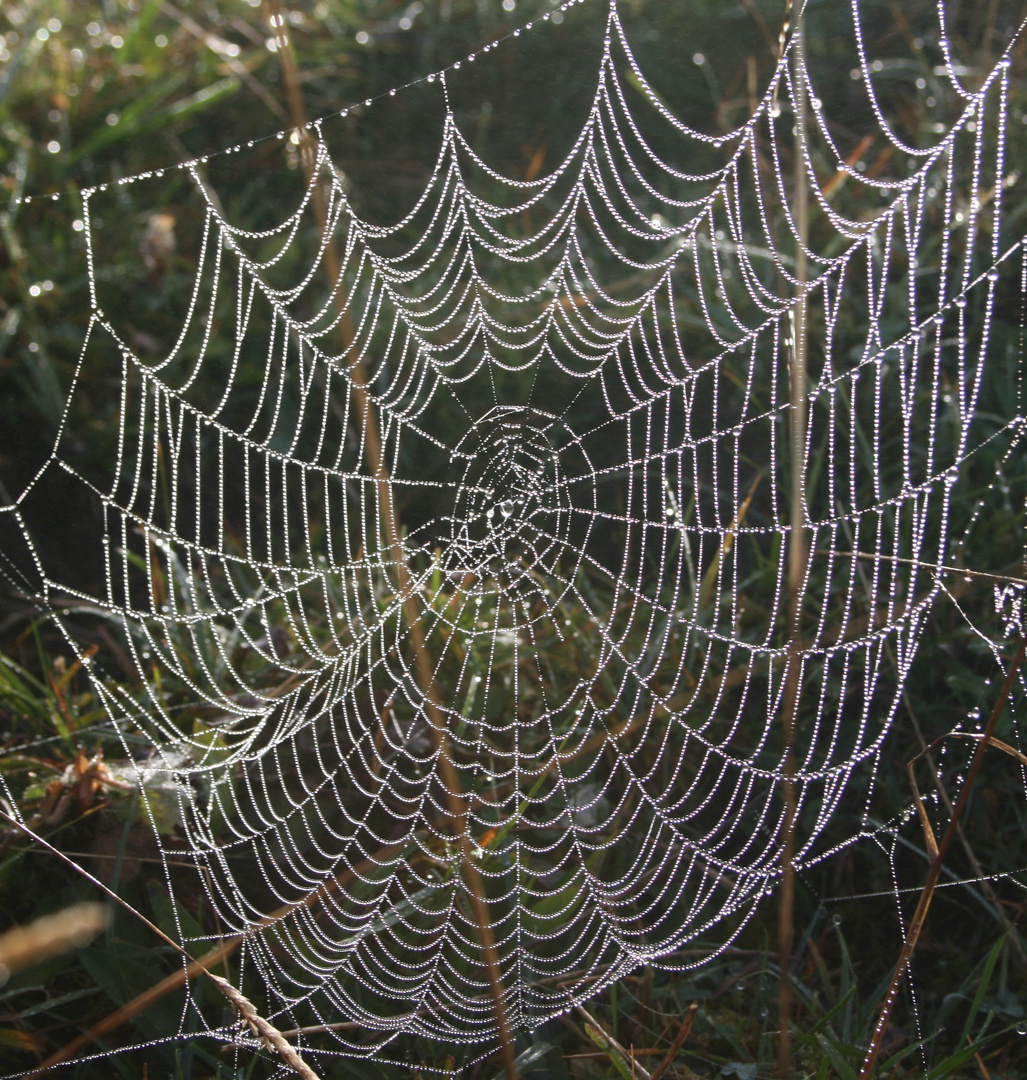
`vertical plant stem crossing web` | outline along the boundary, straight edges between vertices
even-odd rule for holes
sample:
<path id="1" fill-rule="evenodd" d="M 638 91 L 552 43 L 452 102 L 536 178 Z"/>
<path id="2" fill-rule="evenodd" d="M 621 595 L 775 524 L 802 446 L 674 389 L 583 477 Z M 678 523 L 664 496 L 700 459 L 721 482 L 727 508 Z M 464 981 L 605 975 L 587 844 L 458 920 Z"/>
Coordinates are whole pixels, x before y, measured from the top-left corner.
<path id="1" fill-rule="evenodd" d="M 453 1048 L 449 1072 L 485 1056 L 530 1032 L 643 965 L 677 971 L 699 962 L 682 950 L 703 935 L 726 948 L 776 888 L 786 914 L 795 877 L 855 838 L 827 834 L 841 800 L 859 799 L 868 836 L 874 773 L 919 647 L 963 566 L 975 462 L 1018 455 L 1023 423 L 1015 393 L 982 405 L 996 370 L 1020 362 L 995 329 L 998 309 L 1022 303 L 1024 245 L 1003 214 L 1011 48 L 969 86 L 940 26 L 935 78 L 953 103 L 949 116 L 911 145 L 863 37 L 861 5 L 853 0 L 846 44 L 874 131 L 850 147 L 831 120 L 803 48 L 803 12 L 796 10 L 772 76 L 741 125 L 712 135 L 687 125 L 663 95 L 616 3 L 571 0 L 556 11 L 595 36 L 591 92 L 573 136 L 521 178 L 490 157 L 474 133 L 476 73 L 551 31 L 551 15 L 415 82 L 333 115 L 307 121 L 280 11 L 272 10 L 295 127 L 276 138 L 303 166 L 259 208 L 234 195 L 239 170 L 267 169 L 267 145 L 249 144 L 82 192 L 90 318 L 54 450 L 36 476 L 0 510 L 5 571 L 52 616 L 86 666 L 156 834 L 171 896 L 202 895 L 219 931 L 179 920 L 180 945 L 193 957 L 239 935 L 240 993 L 312 1063 L 331 1054 L 403 1062 L 399 1038 L 413 1034 Z M 188 281 L 141 336 L 110 267 L 137 238 L 114 226 L 123 198 L 156 205 L 171 182 L 192 236 L 182 247 Z M 380 221 L 339 163 L 349 139 L 415 105 L 437 125 L 437 154 L 402 216 Z M 74 448 L 104 387 L 118 394 L 119 421 L 104 465 L 84 465 Z M 192 991 L 178 1036 L 260 1048 L 242 1021 L 216 1017 Z M 38 538 L 54 498 L 88 503 L 96 525 L 74 537 L 74 560 Z M 146 690 L 136 698 L 105 676 L 110 657 L 85 647 L 98 625 Z M 1006 606 L 1018 604 L 1022 582 L 980 567 Z M 787 970 L 791 926 L 782 918 L 781 957 Z"/>
<path id="2" fill-rule="evenodd" d="M 779 992 L 779 1074 L 784 1078 L 792 1075 L 791 1036 L 792 1011 L 791 970 L 795 877 L 795 753 L 796 721 L 801 686 L 802 640 L 802 613 L 808 555 L 805 532 L 807 514 L 805 494 L 806 478 L 806 408 L 808 340 L 807 259 L 809 205 L 807 195 L 807 100 L 805 84 L 804 14 L 800 8 L 796 13 L 792 51 L 794 91 L 793 98 L 796 145 L 795 161 L 794 214 L 796 229 L 795 264 L 797 295 L 791 332 L 790 394 L 791 475 L 790 480 L 790 528 L 787 543 L 789 606 L 789 643 L 783 719 L 784 724 L 782 877 L 779 900 L 780 987 Z"/>

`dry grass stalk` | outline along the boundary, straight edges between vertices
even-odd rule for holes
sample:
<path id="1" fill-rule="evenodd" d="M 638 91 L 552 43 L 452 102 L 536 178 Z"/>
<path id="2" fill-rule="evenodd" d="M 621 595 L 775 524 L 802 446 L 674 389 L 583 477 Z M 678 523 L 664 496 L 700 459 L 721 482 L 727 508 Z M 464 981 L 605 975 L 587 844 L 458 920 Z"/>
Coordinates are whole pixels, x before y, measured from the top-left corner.
<path id="1" fill-rule="evenodd" d="M 167 944 L 189 962 L 181 971 L 172 974 L 53 1054 L 34 1070 L 24 1075 L 26 1080 L 32 1080 L 69 1058 L 80 1049 L 118 1026 L 131 1016 L 141 1011 L 175 988 L 201 974 L 206 974 L 234 1005 L 241 1009 L 240 1002 L 244 1002 L 256 1017 L 255 1008 L 231 984 L 212 973 L 209 968 L 231 952 L 247 935 L 239 935 L 211 951 L 199 960 L 194 960 L 180 945 L 110 888 L 15 818 L 0 809 L 0 816 L 90 881 L 111 899 L 148 926 Z M 269 1043 L 304 1080 L 318 1080 L 316 1074 L 305 1065 L 297 1052 L 271 1024 L 261 1018 L 255 1017 L 267 1030 Z M 243 1010 L 244 1017 L 251 1023 L 251 1016 Z M 282 1046 L 288 1048 L 288 1055 L 283 1051 Z M 103 910 L 103 905 L 83 905 L 99 907 Z M 259 1025 L 255 1029 L 264 1034 Z M 272 1031 L 277 1038 L 269 1038 Z"/>
<path id="2" fill-rule="evenodd" d="M 790 974 L 794 913 L 795 872 L 794 868 L 795 824 L 797 809 L 795 770 L 796 719 L 801 688 L 802 646 L 802 604 L 808 557 L 806 531 L 807 516 L 805 482 L 807 365 L 809 303 L 806 295 L 808 222 L 809 218 L 806 166 L 807 149 L 804 26 L 801 6 L 794 16 L 793 53 L 793 105 L 795 116 L 795 198 L 794 215 L 796 230 L 795 283 L 797 297 L 794 307 L 790 386 L 791 499 L 788 545 L 789 636 L 783 720 L 785 748 L 783 766 L 782 865 L 778 928 L 780 958 L 778 1068 L 779 1080 L 790 1080 L 792 1072 L 791 1023 L 793 1007 Z M 792 0 L 789 0 L 782 29 L 781 56 L 792 17 Z"/>
<path id="3" fill-rule="evenodd" d="M 844 560 L 854 558 L 874 562 L 884 562 L 915 567 L 937 573 L 950 573 L 963 578 L 994 582 L 1002 584 L 1012 584 L 1027 585 L 1027 579 L 1007 574 L 999 574 L 928 562 L 920 560 L 889 555 L 882 553 L 870 553 L 853 550 L 847 551 L 828 549 L 818 549 L 816 554 Z"/>
<path id="4" fill-rule="evenodd" d="M 698 1003 L 692 1003 L 687 1010 L 679 1031 L 670 1049 L 652 1074 L 650 1080 L 659 1080 L 663 1075 L 673 1064 L 679 1051 L 690 1034 L 698 1009 Z"/>
<path id="5" fill-rule="evenodd" d="M 217 976 L 208 973 L 211 980 L 232 1003 L 237 1009 L 251 1029 L 269 1046 L 273 1048 L 286 1063 L 292 1067 L 301 1080 L 319 1080 L 318 1076 L 302 1059 L 296 1050 L 270 1022 L 260 1016 L 252 1003 L 228 981 Z"/>
<path id="6" fill-rule="evenodd" d="M 321 899 L 342 888 L 357 876 L 377 864 L 378 860 L 392 853 L 397 845 L 393 844 L 382 848 L 371 857 L 330 880 L 296 903 L 282 906 L 250 928 L 247 932 L 229 937 L 199 958 L 171 973 L 128 1003 L 107 1016 L 46 1059 L 29 1077 L 37 1076 L 54 1066 L 68 1060 L 81 1049 L 116 1029 L 164 997 L 200 976 L 210 973 L 212 968 L 224 961 L 248 938 L 299 910 L 312 908 Z M 39 841 L 49 854 L 56 854 L 71 867 L 93 880 L 102 889 L 106 888 L 69 859 L 23 826 L 17 825 L 31 838 Z M 282 1033 L 283 1037 L 349 1026 L 348 1022 L 344 1025 L 331 1024 Z M 160 936 L 181 951 L 178 946 L 138 913 L 115 897 L 130 911 L 149 925 Z M 5 815 L 12 824 L 19 824 Z"/>
<path id="7" fill-rule="evenodd" d="M 340 315 L 339 324 L 352 383 L 352 395 L 357 421 L 361 424 L 368 467 L 376 485 L 381 522 L 387 544 L 385 552 L 392 558 L 398 597 L 402 597 L 410 647 L 437 756 L 439 776 L 446 790 L 448 814 L 461 852 L 461 867 L 478 929 L 480 947 L 490 987 L 504 1067 L 509 1080 L 516 1080 L 513 1040 L 507 1016 L 503 984 L 482 879 L 474 860 L 475 846 L 469 832 L 469 802 L 462 792 L 453 758 L 419 612 L 417 597 L 401 540 L 401 529 L 384 454 L 381 432 L 371 398 L 366 370 L 354 350 L 356 336 L 342 286 L 342 272 L 333 237 L 327 235 L 327 216 L 323 189 L 317 174 L 317 157 L 301 92 L 297 65 L 278 0 L 270 0 L 271 29 L 275 37 L 293 123 L 300 140 L 301 156 L 311 190 L 311 205 L 324 238 L 323 263 Z"/>
<path id="8" fill-rule="evenodd" d="M 960 822 L 957 826 L 957 836 L 983 893 L 992 906 L 997 918 L 1008 932 L 1013 951 L 1021 967 L 1027 968 L 1027 953 L 1020 938 L 989 881 Z M 946 787 L 930 752 L 935 744 L 928 745 L 907 691 L 903 687 L 902 700 L 922 750 L 921 756 L 925 757 L 937 790 L 951 819 L 954 808 Z M 912 565 L 935 572 L 951 572 L 965 578 L 973 577 L 1014 583 L 1020 580 L 1001 576 L 912 560 L 881 556 L 881 560 Z M 849 552 L 825 552 L 821 550 L 818 554 L 854 557 L 861 560 L 875 560 L 877 556 L 859 552 L 854 549 Z M 899 664 L 891 641 L 886 639 L 884 645 L 888 658 L 897 676 L 901 677 Z M 867 595 L 873 595 L 864 566 L 861 562 L 855 565 Z M 850 546 L 854 543 L 852 532 L 846 523 L 845 530 Z M 959 737 L 959 733 L 951 733 L 943 738 Z M 1005 747 L 996 740 L 992 740 L 994 746 Z"/>
<path id="9" fill-rule="evenodd" d="M 40 917 L 27 926 L 17 926 L 0 936 L 0 985 L 4 984 L 14 971 L 51 956 L 86 944 L 106 928 L 107 914 L 105 905 L 90 902 L 74 905 L 54 914 Z"/>
<path id="10" fill-rule="evenodd" d="M 607 1051 L 607 1055 L 615 1065 L 614 1055 L 617 1055 L 622 1063 L 628 1063 L 632 1074 L 640 1080 L 652 1080 L 651 1074 L 637 1062 L 633 1053 L 621 1045 L 613 1036 L 608 1033 L 590 1013 L 581 1006 L 577 1006 L 576 1011 L 584 1019 L 587 1031 L 592 1039 Z"/>
<path id="11" fill-rule="evenodd" d="M 197 976 L 208 973 L 210 967 L 224 959 L 240 942 L 236 939 L 221 945 L 187 966 L 172 973 L 124 1006 L 105 1017 L 73 1040 L 54 1052 L 33 1071 L 27 1074 L 24 1080 L 32 1080 L 57 1065 L 69 1060 L 78 1052 L 105 1035 L 115 1030 L 130 1019 Z"/>
<path id="12" fill-rule="evenodd" d="M 984 1080 L 992 1080 L 991 1075 L 979 1053 L 975 1052 L 974 1057 L 976 1063 Z M 968 1045 L 972 1045 L 972 1040 L 969 1034 L 967 1036 L 967 1041 Z"/>
<path id="13" fill-rule="evenodd" d="M 994 731 L 1007 703 L 1018 672 L 1027 652 L 1027 637 L 1021 642 L 1008 670 L 1007 675 L 984 732 L 977 740 L 977 746 L 948 825 L 940 843 L 936 839 L 914 779 L 913 790 L 918 814 L 924 830 L 928 850 L 933 856 L 930 868 L 880 1012 L 860 1075 L 860 1080 L 870 1080 L 897 993 L 906 972 L 926 919 L 948 850 L 955 836 L 971 791 L 989 746 L 993 746 L 1027 762 L 1019 752 L 994 738 Z M 926 749 L 909 762 L 908 767 L 912 779 L 914 765 Z"/>

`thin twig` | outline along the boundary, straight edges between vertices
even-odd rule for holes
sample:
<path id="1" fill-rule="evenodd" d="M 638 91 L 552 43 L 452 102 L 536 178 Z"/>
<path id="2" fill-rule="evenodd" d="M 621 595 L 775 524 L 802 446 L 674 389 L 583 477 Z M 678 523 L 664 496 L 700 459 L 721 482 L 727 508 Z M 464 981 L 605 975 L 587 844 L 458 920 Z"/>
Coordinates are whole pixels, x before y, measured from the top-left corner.
<path id="1" fill-rule="evenodd" d="M 996 918 L 1009 935 L 1008 939 L 1017 959 L 1022 966 L 1027 966 L 1027 956 L 1016 928 L 1003 909 L 1000 900 L 983 869 L 961 823 L 957 823 L 956 833 L 981 891 L 988 902 Z M 911 704 L 908 693 L 903 688 L 902 699 L 921 746 L 921 755 L 926 758 L 934 783 L 948 814 L 952 818 L 954 807 L 940 772 L 930 752 L 936 744 L 950 738 L 974 738 L 973 734 L 952 732 L 928 744 L 923 734 Z M 898 665 L 890 640 L 885 640 L 886 651 L 897 671 Z M 996 739 L 991 739 L 992 747 L 1011 751 L 1015 757 L 1018 753 Z M 1027 764 L 1027 757 L 1023 763 Z"/>
<path id="2" fill-rule="evenodd" d="M 1012 584 L 1027 585 L 1027 579 L 1008 575 L 973 570 L 965 568 L 925 562 L 920 560 L 887 555 L 882 553 L 871 553 L 856 551 L 839 551 L 831 549 L 817 549 L 816 554 L 839 558 L 855 558 L 864 560 L 888 562 L 911 566 L 935 572 L 948 572 L 970 578 Z"/>
<path id="3" fill-rule="evenodd" d="M 608 1033 L 590 1013 L 580 1005 L 576 1007 L 577 1013 L 583 1018 L 587 1026 L 594 1030 L 602 1041 L 608 1046 L 611 1051 L 620 1055 L 623 1061 L 632 1063 L 632 1068 L 640 1080 L 652 1080 L 649 1072 L 636 1062 L 634 1057 L 629 1050 L 623 1047 L 613 1036 Z"/>
<path id="4" fill-rule="evenodd" d="M 940 843 L 936 841 L 914 783 L 915 798 L 929 848 L 934 853 L 928 876 L 912 919 L 891 981 L 880 1012 L 860 1075 L 860 1080 L 870 1080 L 884 1033 L 899 986 L 906 973 L 925 921 L 942 869 L 944 861 L 989 746 L 996 745 L 994 731 L 1007 703 L 1017 674 L 1027 652 L 1027 638 L 1023 638 L 1010 665 L 1007 675 L 984 732 L 980 738 L 947 828 Z"/>
<path id="5" fill-rule="evenodd" d="M 691 1004 L 687 1010 L 679 1031 L 670 1049 L 652 1074 L 650 1080 L 658 1080 L 673 1064 L 677 1055 L 691 1031 L 698 1009 L 698 1002 Z"/>
<path id="6" fill-rule="evenodd" d="M 240 1000 L 245 1001 L 252 1015 L 243 1012 L 248 1022 L 258 1021 L 270 1032 L 274 1032 L 277 1040 L 269 1038 L 269 1043 L 297 1072 L 303 1080 L 318 1080 L 317 1075 L 305 1065 L 299 1055 L 269 1023 L 256 1015 L 256 1010 L 231 984 L 212 973 L 207 966 L 210 958 L 221 950 L 214 950 L 200 961 L 193 960 L 185 949 L 110 888 L 75 863 L 15 818 L 0 809 L 0 815 L 38 843 L 43 845 L 99 888 L 109 897 L 144 923 L 164 941 L 190 962 L 180 977 L 176 972 L 177 986 L 188 979 L 189 969 L 195 968 L 193 976 L 202 973 L 208 975 L 228 999 L 238 1006 Z M 45 1060 L 38 1068 L 27 1074 L 25 1080 L 31 1080 L 73 1055 L 78 1049 L 118 1026 L 125 1019 L 120 1015 L 126 1010 L 118 1010 Z M 163 996 L 171 987 L 163 988 L 173 977 L 169 977 L 129 1004 L 134 1005 L 143 997 L 148 1005 Z"/>
<path id="7" fill-rule="evenodd" d="M 0 809 L 0 816 L 92 883 L 111 899 L 149 927 L 154 933 L 184 957 L 189 962 L 165 978 L 52 1054 L 32 1072 L 27 1074 L 25 1080 L 39 1076 L 54 1066 L 68 1060 L 83 1047 L 114 1030 L 164 996 L 201 975 L 212 975 L 211 968 L 231 954 L 238 946 L 258 932 L 301 908 L 308 908 L 333 889 L 340 888 L 360 871 L 376 861 L 378 855 L 386 854 L 398 845 L 393 844 L 381 849 L 376 855 L 308 894 L 301 902 L 284 906 L 246 931 L 224 941 L 197 960 L 140 912 L 101 881 L 14 817 Z"/>
<path id="8" fill-rule="evenodd" d="M 1020 965 L 1027 967 L 1027 960 L 1021 940 L 1002 908 L 996 893 L 987 879 L 961 823 L 957 827 L 957 834 L 971 867 L 979 882 L 981 890 L 990 903 L 998 920 L 1010 935 L 1009 939 Z M 901 698 L 931 772 L 937 789 L 951 819 L 954 808 L 937 766 L 929 751 L 935 744 L 928 745 L 907 691 L 903 686 Z M 885 653 L 901 682 L 901 674 L 897 658 L 891 640 L 886 638 L 884 642 Z M 937 570 L 944 569 L 959 572 L 956 568 L 943 567 L 911 560 L 882 556 L 893 561 Z M 871 596 L 871 589 L 863 563 L 856 563 L 856 570 L 867 594 Z M 848 522 L 842 521 L 849 544 L 854 546 L 854 539 Z M 850 554 L 861 559 L 869 559 L 873 556 L 855 551 L 854 547 Z M 986 578 L 997 578 L 990 574 L 974 574 Z M 963 571 L 967 574 L 976 572 Z"/>
<path id="9" fill-rule="evenodd" d="M 991 1075 L 989 1071 L 986 1067 L 979 1053 L 975 1051 L 974 1056 L 976 1062 L 980 1070 L 984 1080 L 991 1080 Z M 966 1037 L 967 1043 L 972 1046 L 973 1044 L 971 1037 L 968 1032 Z"/>
<path id="10" fill-rule="evenodd" d="M 109 1014 L 90 1028 L 52 1054 L 32 1072 L 26 1074 L 25 1080 L 40 1076 L 51 1068 L 71 1059 L 77 1052 L 113 1031 L 132 1018 L 186 983 L 203 974 L 231 953 L 239 943 L 239 939 L 231 939 L 194 961 L 172 973 L 114 1012 Z"/>

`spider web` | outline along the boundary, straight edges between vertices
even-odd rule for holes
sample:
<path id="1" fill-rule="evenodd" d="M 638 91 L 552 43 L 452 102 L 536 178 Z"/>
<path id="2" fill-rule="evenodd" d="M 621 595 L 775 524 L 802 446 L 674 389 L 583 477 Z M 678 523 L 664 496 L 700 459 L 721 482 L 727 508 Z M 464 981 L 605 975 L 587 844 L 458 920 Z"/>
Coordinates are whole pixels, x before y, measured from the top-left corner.
<path id="1" fill-rule="evenodd" d="M 961 107 L 925 146 L 904 141 L 880 101 L 853 4 L 854 70 L 896 163 L 886 175 L 864 176 L 837 146 L 794 38 L 749 120 L 728 135 L 708 136 L 679 121 L 637 63 L 616 6 L 610 6 L 587 117 L 565 157 L 538 179 L 512 180 L 477 153 L 454 107 L 497 44 L 388 95 L 430 95 L 440 118 L 438 155 L 423 191 L 403 219 L 382 225 L 360 214 L 331 148 L 347 137 L 346 118 L 384 107 L 378 100 L 276 137 L 314 156 L 302 198 L 268 225 L 240 224 L 230 211 L 230 166 L 261 149 L 250 145 L 82 193 L 93 310 L 54 455 L 3 516 L 8 560 L 75 643 L 84 610 L 118 629 L 117 644 L 152 692 L 132 701 L 83 653 L 111 721 L 122 734 L 159 840 L 171 892 L 201 891 L 221 926 L 218 936 L 180 926 L 181 943 L 194 957 L 225 936 L 242 935 L 242 990 L 263 995 L 278 1027 L 319 1031 L 312 1052 L 390 1058 L 398 1034 L 422 1035 L 479 1056 L 494 1047 L 500 1023 L 530 1031 L 639 966 L 688 967 L 683 946 L 712 932 L 726 947 L 780 879 L 788 669 L 799 663 L 796 867 L 809 867 L 831 853 L 821 837 L 843 797 L 864 800 L 914 657 L 973 518 L 956 518 L 972 455 L 997 440 L 1012 455 L 1022 420 L 1013 394 L 1002 417 L 978 407 L 996 352 L 990 336 L 1001 285 L 1022 292 L 1023 243 L 1003 233 L 1008 54 L 971 90 L 947 49 L 940 7 L 941 77 Z M 125 185 L 155 191 L 171 177 L 200 207 L 193 286 L 169 341 L 144 348 L 119 310 L 118 285 L 104 270 Z M 82 544 L 78 577 L 33 538 L 47 501 L 73 488 L 95 505 L 98 540 Z M 104 473 L 76 464 L 76 422 L 102 379 L 118 387 L 121 417 Z M 803 614 L 797 647 L 789 630 L 787 556 L 801 539 Z M 802 538 L 793 529 L 792 432 L 802 431 Z M 794 214 L 796 169 L 819 224 L 810 242 Z M 797 401 L 789 390 L 798 336 L 808 341 L 808 379 Z M 253 1046 L 245 1030 L 201 1021 L 210 1037 Z M 831 198 L 843 181 L 861 192 L 857 201 Z"/>

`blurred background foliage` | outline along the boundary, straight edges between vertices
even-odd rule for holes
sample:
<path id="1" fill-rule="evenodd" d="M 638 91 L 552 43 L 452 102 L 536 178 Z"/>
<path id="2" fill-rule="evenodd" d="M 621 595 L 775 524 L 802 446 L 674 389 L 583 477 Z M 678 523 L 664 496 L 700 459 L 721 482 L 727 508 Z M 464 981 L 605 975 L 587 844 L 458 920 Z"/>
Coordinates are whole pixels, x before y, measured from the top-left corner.
<path id="1" fill-rule="evenodd" d="M 302 172 L 295 144 L 267 137 L 289 126 L 289 111 L 268 8 L 258 0 L 173 3 L 162 0 L 20 0 L 4 5 L 0 21 L 0 501 L 16 498 L 52 449 L 89 315 L 79 190 L 259 139 L 247 172 L 212 162 L 251 221 L 300 190 Z M 1027 960 L 1017 927 L 1023 911 L 1024 779 L 1014 762 L 989 760 L 916 957 L 913 980 L 886 1039 L 881 1076 L 1027 1077 Z M 14 581 L 0 581 L 0 767 L 34 827 L 87 866 L 160 926 L 211 927 L 202 893 L 182 894 L 173 911 L 152 835 L 114 760 L 101 762 L 103 714 L 80 664 Z M 926 867 L 923 838 L 914 823 L 838 853 L 800 881 L 794 978 L 799 1006 L 797 1067 L 806 1075 L 853 1077 L 902 936 L 893 888 L 916 890 Z M 652 1072 L 673 1047 L 692 1002 L 699 1007 L 667 1075 L 754 1078 L 773 1073 L 776 973 L 770 905 L 727 953 L 701 964 L 716 942 L 698 942 L 683 961 L 697 966 L 675 976 L 644 970 L 616 984 L 590 1006 L 596 1022 Z M 545 0 L 323 0 L 283 7 L 309 116 L 323 116 L 435 71 L 552 8 Z M 698 130 L 721 134 L 745 122 L 775 67 L 784 0 L 624 0 L 621 11 L 643 70 L 679 116 Z M 454 106 L 474 147 L 507 176 L 531 179 L 554 165 L 577 133 L 589 102 L 605 12 L 597 2 L 481 64 Z M 143 925 L 117 911 L 103 937 L 81 950 L 46 959 L 0 986 L 0 1073 L 22 1073 L 176 967 L 176 958 Z M 957 588 L 959 604 L 938 611 L 908 686 L 904 710 L 877 776 L 882 822 L 910 805 L 904 763 L 927 742 L 992 705 L 1001 676 L 986 637 L 999 638 L 991 586 L 967 580 Z M 108 230 L 121 241 L 101 274 L 119 290 L 142 353 L 191 275 L 196 230 L 184 184 L 171 177 L 154 200 L 126 191 Z M 395 221 L 422 190 L 438 149 L 438 110 L 428 97 L 407 96 L 365 114 L 358 110 L 333 134 L 333 152 L 357 211 L 372 221 Z M 960 106 L 942 72 L 936 6 L 924 0 L 870 0 L 860 6 L 882 102 L 905 140 L 924 145 L 947 127 Z M 817 0 L 808 5 L 809 63 L 840 151 L 871 177 L 904 168 L 880 136 L 853 66 L 849 5 Z M 1022 576 L 1024 461 L 977 458 L 964 521 L 974 523 L 963 553 L 967 566 Z M 90 886 L 38 848 L 7 832 L 0 841 L 0 930 L 91 895 Z M 78 1066 L 74 1076 L 269 1076 L 275 1065 L 259 1054 L 243 1061 L 186 1038 Z M 520 1043 L 524 1075 L 631 1078 L 632 1066 L 612 1043 L 591 1040 L 578 1016 Z M 948 37 L 969 86 L 986 74 L 1015 32 L 1023 13 L 1011 0 L 947 3 Z M 1027 203 L 1018 173 L 1027 151 L 1024 38 L 1014 50 L 1006 224 L 1010 238 L 1023 229 Z M 98 1050 L 160 1038 L 179 1029 L 183 998 L 179 989 L 95 1043 Z M 86 468 L 112 452 L 118 396 L 97 385 L 77 452 Z M 408 1070 L 326 1059 L 318 1066 L 324 1076 L 411 1075 L 447 1064 L 447 1049 L 410 1041 Z M 996 331 L 1019 350 L 1022 300 L 1016 282 L 1004 283 Z M 857 216 L 873 196 L 865 187 L 838 178 L 825 158 L 823 182 L 836 184 L 841 207 Z M 585 611 L 567 612 L 581 632 L 565 661 L 587 669 L 594 659 Z M 88 529 L 76 506 L 53 499 L 53 529 Z M 131 695 L 150 693 L 127 665 L 114 675 Z M 945 775 L 964 768 L 968 750 L 954 746 L 943 761 Z M 984 391 L 1000 404 L 1013 380 L 1012 368 Z M 213 1013 L 226 1006 L 210 987 L 196 990 Z M 16 205 L 22 194 L 60 196 Z M 497 1066 L 487 1062 L 474 1073 L 489 1080 Z"/>

